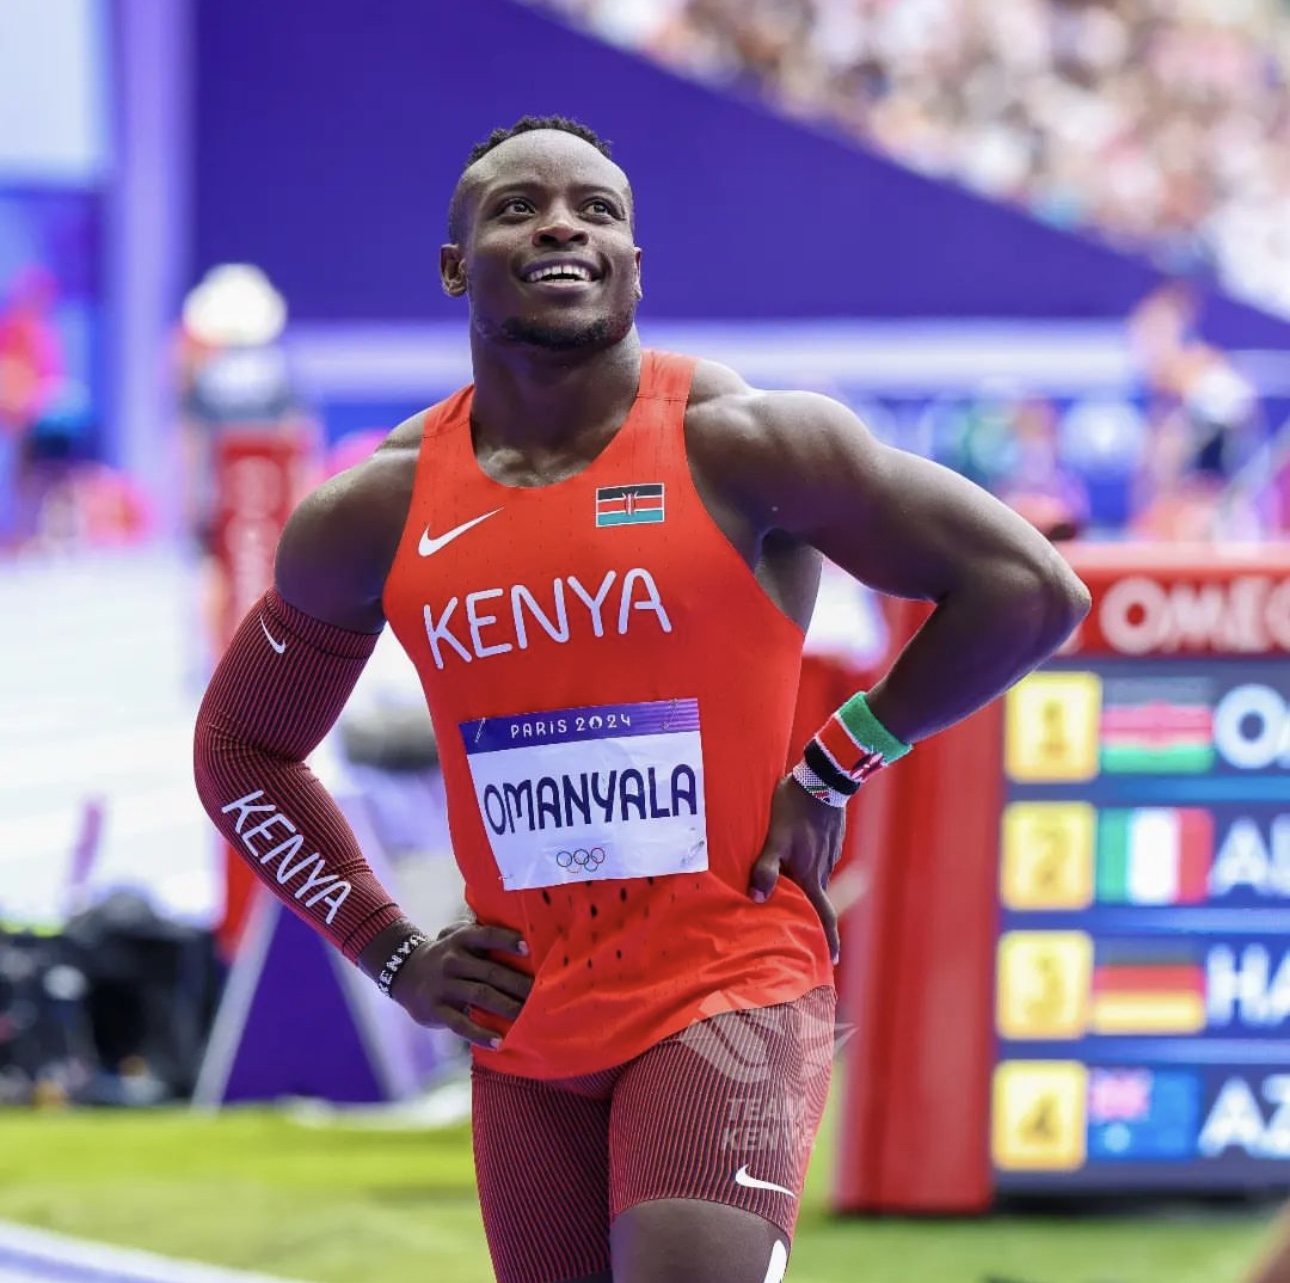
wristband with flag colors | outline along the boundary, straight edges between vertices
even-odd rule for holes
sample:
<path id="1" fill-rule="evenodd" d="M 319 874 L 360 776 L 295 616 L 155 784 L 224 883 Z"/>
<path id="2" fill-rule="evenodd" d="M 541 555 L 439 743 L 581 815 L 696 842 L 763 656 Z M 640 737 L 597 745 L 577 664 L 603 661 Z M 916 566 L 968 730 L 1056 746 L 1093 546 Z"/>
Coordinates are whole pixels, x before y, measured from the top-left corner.
<path id="1" fill-rule="evenodd" d="M 831 806 L 843 807 L 873 773 L 908 753 L 912 747 L 892 734 L 874 715 L 864 693 L 859 693 L 842 705 L 806 745 L 802 759 L 792 772 L 793 777 L 812 797 Z"/>

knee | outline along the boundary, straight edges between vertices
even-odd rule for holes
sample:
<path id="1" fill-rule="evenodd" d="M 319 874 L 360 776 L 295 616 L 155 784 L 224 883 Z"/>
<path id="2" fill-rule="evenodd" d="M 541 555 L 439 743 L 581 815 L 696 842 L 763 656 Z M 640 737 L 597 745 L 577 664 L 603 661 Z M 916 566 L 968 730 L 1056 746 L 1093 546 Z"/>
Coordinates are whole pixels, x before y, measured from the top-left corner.
<path id="1" fill-rule="evenodd" d="M 783 1283 L 789 1255 L 787 1236 L 779 1227 L 747 1211 L 711 1202 L 678 1199 L 649 1201 L 625 1210 L 615 1219 L 611 1231 L 614 1283 Z"/>

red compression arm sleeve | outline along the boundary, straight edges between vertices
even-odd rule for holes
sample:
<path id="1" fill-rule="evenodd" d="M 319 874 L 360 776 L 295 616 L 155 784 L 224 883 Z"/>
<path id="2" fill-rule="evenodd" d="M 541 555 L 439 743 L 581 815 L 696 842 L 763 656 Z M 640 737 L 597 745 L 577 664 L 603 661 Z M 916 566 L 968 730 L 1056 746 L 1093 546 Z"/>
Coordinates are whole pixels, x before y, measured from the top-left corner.
<path id="1" fill-rule="evenodd" d="M 199 797 L 215 825 L 270 891 L 353 960 L 383 929 L 401 920 L 404 916 L 375 877 L 339 808 L 304 761 L 335 723 L 376 643 L 376 635 L 347 631 L 317 620 L 292 606 L 271 589 L 243 621 L 214 674 L 199 711 L 195 735 L 194 769 Z"/>

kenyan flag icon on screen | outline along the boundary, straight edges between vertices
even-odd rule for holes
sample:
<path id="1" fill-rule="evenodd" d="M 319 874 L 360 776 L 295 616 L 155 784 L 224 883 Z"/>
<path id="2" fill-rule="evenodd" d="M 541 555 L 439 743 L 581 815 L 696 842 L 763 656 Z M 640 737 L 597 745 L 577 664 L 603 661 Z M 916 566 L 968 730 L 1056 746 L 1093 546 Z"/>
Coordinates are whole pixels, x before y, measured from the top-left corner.
<path id="1" fill-rule="evenodd" d="M 660 523 L 664 521 L 664 483 L 646 483 L 598 488 L 596 492 L 596 527 Z"/>
<path id="2" fill-rule="evenodd" d="M 1213 743 L 1213 710 L 1208 703 L 1156 700 L 1138 702 L 1104 703 L 1101 715 L 1101 769 L 1108 774 L 1202 774 L 1211 771 L 1216 761 Z"/>

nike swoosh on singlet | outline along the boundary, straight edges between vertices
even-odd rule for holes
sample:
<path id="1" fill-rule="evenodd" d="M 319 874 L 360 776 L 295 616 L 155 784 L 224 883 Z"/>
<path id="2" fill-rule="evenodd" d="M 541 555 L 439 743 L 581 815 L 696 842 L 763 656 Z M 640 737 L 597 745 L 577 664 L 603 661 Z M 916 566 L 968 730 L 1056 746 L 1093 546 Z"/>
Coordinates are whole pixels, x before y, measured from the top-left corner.
<path id="1" fill-rule="evenodd" d="M 279 642 L 275 639 L 270 632 L 262 617 L 260 617 L 259 621 L 263 631 L 271 646 L 279 655 L 284 654 L 286 647 L 286 641 Z"/>
<path id="2" fill-rule="evenodd" d="M 458 537 L 502 510 L 498 508 L 455 527 L 439 537 L 432 537 L 428 526 L 419 540 L 418 551 L 421 557 L 431 556 Z"/>
<path id="3" fill-rule="evenodd" d="M 747 1188 L 767 1190 L 782 1193 L 793 1198 L 797 1197 L 794 1191 L 773 1183 L 762 1181 L 749 1175 L 746 1164 L 736 1172 L 734 1178 L 736 1184 Z"/>

